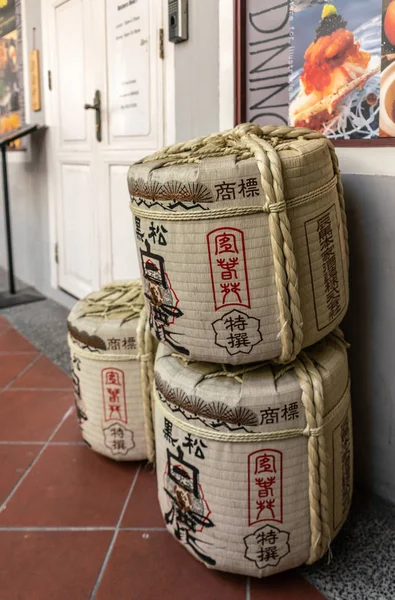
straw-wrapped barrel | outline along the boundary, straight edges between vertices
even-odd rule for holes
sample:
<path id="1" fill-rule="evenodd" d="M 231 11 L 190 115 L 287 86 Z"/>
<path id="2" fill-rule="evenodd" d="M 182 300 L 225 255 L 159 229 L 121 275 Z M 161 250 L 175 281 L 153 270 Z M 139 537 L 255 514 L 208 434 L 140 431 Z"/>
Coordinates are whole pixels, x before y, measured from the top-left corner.
<path id="1" fill-rule="evenodd" d="M 120 281 L 105 286 L 98 292 L 92 293 L 75 305 L 68 317 L 69 342 L 76 409 L 83 439 L 92 449 L 115 460 L 137 460 L 147 458 L 153 462 L 154 451 L 151 394 L 153 375 L 153 365 L 156 342 L 150 334 L 140 281 Z"/>
<path id="2" fill-rule="evenodd" d="M 348 367 L 345 342 L 338 330 L 301 354 L 287 366 L 258 364 L 242 367 L 229 367 L 189 361 L 160 344 L 155 365 L 156 402 L 155 407 L 158 493 L 161 509 L 167 528 L 193 556 L 211 568 L 258 577 L 263 577 L 307 563 L 311 564 L 323 556 L 346 519 L 352 497 L 352 429 Z"/>
<path id="3" fill-rule="evenodd" d="M 330 141 L 315 131 L 285 127 L 261 127 L 247 123 L 232 130 L 169 147 L 131 166 L 127 174 L 141 271 L 152 333 L 174 351 L 193 359 L 230 364 L 238 364 L 270 359 L 283 363 L 292 361 L 301 349 L 317 342 L 334 329 L 342 319 L 348 306 L 348 244 L 343 190 L 335 151 Z"/>

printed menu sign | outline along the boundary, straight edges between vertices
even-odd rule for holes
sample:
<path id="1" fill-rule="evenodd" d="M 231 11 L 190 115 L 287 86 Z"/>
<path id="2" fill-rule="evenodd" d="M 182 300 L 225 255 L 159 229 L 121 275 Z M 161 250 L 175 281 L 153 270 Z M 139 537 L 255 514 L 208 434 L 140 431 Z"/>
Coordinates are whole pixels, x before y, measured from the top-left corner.
<path id="1" fill-rule="evenodd" d="M 21 82 L 23 81 L 21 60 L 22 56 L 20 44 L 20 39 L 18 35 L 17 13 L 17 9 L 20 10 L 19 5 L 19 0 L 0 0 L 0 135 L 8 134 L 12 131 L 20 127 L 23 122 L 22 99 L 22 95 Z M 20 139 L 10 143 L 10 148 L 15 149 L 19 149 L 21 145 Z"/>
<path id="2" fill-rule="evenodd" d="M 246 56 L 247 114 L 247 121 L 256 122 L 262 125 L 288 125 L 288 83 L 290 40 L 290 27 L 289 20 L 290 8 L 289 3 L 282 0 L 247 0 Z"/>
<path id="3" fill-rule="evenodd" d="M 109 95 L 109 115 L 111 136 L 116 138 L 123 137 L 148 135 L 150 129 L 150 79 L 149 75 L 150 51 L 149 26 L 149 2 L 145 0 L 107 0 L 107 43 L 108 65 Z"/>

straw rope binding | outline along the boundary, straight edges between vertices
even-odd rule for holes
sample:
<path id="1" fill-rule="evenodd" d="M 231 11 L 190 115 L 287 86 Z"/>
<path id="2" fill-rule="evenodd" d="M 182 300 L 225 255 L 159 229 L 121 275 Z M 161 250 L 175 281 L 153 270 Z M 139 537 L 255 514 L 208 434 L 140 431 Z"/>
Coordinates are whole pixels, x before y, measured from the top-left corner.
<path id="1" fill-rule="evenodd" d="M 200 163 L 203 159 L 230 156 L 235 156 L 236 161 L 254 157 L 257 163 L 266 200 L 263 206 L 230 207 L 191 214 L 174 213 L 170 215 L 143 209 L 131 204 L 132 211 L 137 216 L 165 220 L 184 221 L 220 218 L 226 216 L 236 216 L 267 212 L 272 246 L 279 313 L 279 326 L 282 351 L 277 360 L 281 363 L 291 362 L 299 353 L 303 345 L 303 325 L 297 268 L 290 225 L 287 212 L 292 202 L 285 201 L 281 159 L 278 153 L 279 149 L 292 148 L 292 141 L 300 140 L 324 139 L 330 152 L 335 177 L 329 184 L 330 188 L 336 185 L 339 198 L 344 242 L 348 266 L 348 244 L 344 196 L 336 154 L 332 143 L 320 133 L 304 128 L 261 126 L 246 123 L 227 131 L 198 138 L 189 142 L 176 144 L 163 149 L 144 159 L 142 163 L 155 162 L 154 170 L 175 165 Z M 308 193 L 305 199 L 299 201 L 309 201 Z"/>
<path id="2" fill-rule="evenodd" d="M 138 279 L 137 281 L 117 281 L 104 286 L 100 291 L 92 293 L 79 304 L 82 308 L 76 320 L 69 319 L 68 324 L 69 329 L 68 342 L 72 355 L 92 362 L 123 363 L 137 360 L 140 364 L 140 374 L 145 436 L 147 447 L 147 457 L 149 462 L 153 463 L 155 454 L 151 391 L 153 379 L 153 367 L 156 345 L 150 333 L 141 283 Z M 137 353 L 125 352 L 120 353 L 106 352 L 104 341 L 98 338 L 104 347 L 97 348 L 90 346 L 89 341 L 95 337 L 78 331 L 74 323 L 83 318 L 91 318 L 105 321 L 113 319 L 119 319 L 122 325 L 133 320 L 138 320 L 136 333 Z M 99 397 L 97 403 L 102 402 Z"/>
<path id="3" fill-rule="evenodd" d="M 328 457 L 325 445 L 325 435 L 327 430 L 333 428 L 333 422 L 342 421 L 350 407 L 350 380 L 348 379 L 346 387 L 340 399 L 329 413 L 325 415 L 323 381 L 321 373 L 310 357 L 302 351 L 295 361 L 281 368 L 272 366 L 274 380 L 278 381 L 286 372 L 293 369 L 298 379 L 301 390 L 301 401 L 305 411 L 306 427 L 292 428 L 283 430 L 240 433 L 236 432 L 225 432 L 201 427 L 178 417 L 161 402 L 155 387 L 154 392 L 157 406 L 165 418 L 179 429 L 199 438 L 224 443 L 250 443 L 288 440 L 300 437 L 307 437 L 310 525 L 310 554 L 307 562 L 312 565 L 330 549 L 331 533 L 329 512 L 328 471 Z M 230 377 L 242 384 L 244 375 L 271 365 L 267 361 L 244 367 L 232 367 L 231 371 L 226 365 L 219 365 L 217 370 L 202 374 L 200 381 L 221 377 Z M 327 337 L 344 352 L 348 346 L 339 328 Z M 197 362 L 174 353 L 169 356 L 177 359 L 186 367 Z"/>

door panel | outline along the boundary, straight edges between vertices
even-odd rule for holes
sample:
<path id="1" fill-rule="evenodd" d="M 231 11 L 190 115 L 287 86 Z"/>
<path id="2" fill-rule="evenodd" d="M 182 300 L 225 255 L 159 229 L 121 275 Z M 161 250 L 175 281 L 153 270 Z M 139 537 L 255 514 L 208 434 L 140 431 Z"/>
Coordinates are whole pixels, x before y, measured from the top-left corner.
<path id="1" fill-rule="evenodd" d="M 106 37 L 106 45 L 97 49 L 102 52 L 102 79 L 106 82 L 104 95 L 107 99 L 105 120 L 107 125 L 107 135 L 103 149 L 121 149 L 127 151 L 140 150 L 140 156 L 163 146 L 163 61 L 159 56 L 159 31 L 162 26 L 162 2 L 155 0 L 137 0 L 132 3 L 118 3 L 111 0 L 102 0 L 102 12 L 98 11 Z"/>
<path id="2" fill-rule="evenodd" d="M 85 102 L 85 47 L 84 16 L 84 5 L 82 0 L 68 0 L 55 9 L 55 17 L 57 56 L 57 71 L 60 131 L 60 144 L 65 146 L 69 142 L 87 142 L 87 132 L 86 113 L 82 108 Z"/>
<path id="3" fill-rule="evenodd" d="M 91 191 L 92 185 L 91 164 L 69 164 L 61 163 L 61 199 L 62 249 L 61 254 L 63 259 L 60 263 L 61 271 L 61 281 L 66 281 L 68 289 L 77 296 L 88 293 L 92 290 L 95 283 L 92 277 L 92 244 L 94 237 L 93 227 L 94 223 Z"/>
<path id="4" fill-rule="evenodd" d="M 129 198 L 126 180 L 128 167 L 125 165 L 111 165 L 109 169 L 110 193 L 111 219 L 111 226 L 112 278 L 117 279 L 135 279 L 140 277 L 136 246 L 134 238 L 133 227 L 133 218 L 129 206 Z"/>
<path id="5" fill-rule="evenodd" d="M 115 3 L 111 0 L 102 0 L 102 11 L 96 13 L 102 24 L 96 31 L 104 30 L 106 34 L 106 46 L 96 43 L 102 52 L 102 60 L 98 62 L 102 66 L 101 79 L 106 83 L 103 93 L 103 142 L 100 148 L 100 161 L 108 180 L 101 190 L 101 221 L 103 225 L 100 244 L 102 282 L 113 278 L 134 278 L 139 276 L 133 231 L 133 220 L 130 212 L 126 178 L 127 166 L 163 146 L 164 133 L 163 116 L 163 74 L 164 62 L 159 53 L 159 31 L 162 26 L 162 0 L 138 0 L 132 3 Z"/>

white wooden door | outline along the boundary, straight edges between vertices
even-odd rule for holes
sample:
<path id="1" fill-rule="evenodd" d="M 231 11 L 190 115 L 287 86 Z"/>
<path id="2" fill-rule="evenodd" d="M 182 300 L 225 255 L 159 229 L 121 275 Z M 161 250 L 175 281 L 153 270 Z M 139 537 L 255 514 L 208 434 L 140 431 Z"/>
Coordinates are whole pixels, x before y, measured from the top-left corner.
<path id="1" fill-rule="evenodd" d="M 137 255 L 133 235 L 126 176 L 129 165 L 146 154 L 154 151 L 163 145 L 163 67 L 160 55 L 160 30 L 162 26 L 162 2 L 158 0 L 43 0 L 50 12 L 48 23 L 50 34 L 49 45 L 50 57 L 49 64 L 52 75 L 51 110 L 52 114 L 50 132 L 53 151 L 52 188 L 55 194 L 58 250 L 58 286 L 79 298 L 112 279 L 139 277 Z M 96 139 L 95 110 L 84 110 L 85 103 L 93 104 L 96 89 L 101 93 L 102 142 Z"/>
<path id="2" fill-rule="evenodd" d="M 162 26 L 162 0 L 138 0 L 134 1 L 97 0 L 98 35 L 96 41 L 98 63 L 101 67 L 100 79 L 103 99 L 103 141 L 100 146 L 99 159 L 99 169 L 102 174 L 102 182 L 100 203 L 101 211 L 101 283 L 114 279 L 139 278 L 139 271 L 136 247 L 134 241 L 132 216 L 129 209 L 129 197 L 127 187 L 127 170 L 131 163 L 163 146 L 163 61 L 160 55 L 160 30 Z"/>
<path id="3" fill-rule="evenodd" d="M 95 145 L 94 132 L 90 124 L 90 116 L 83 108 L 94 86 L 92 43 L 92 3 L 96 0 L 51 0 L 49 27 L 51 55 L 52 95 L 52 111 L 53 117 L 50 132 L 54 153 L 52 165 L 54 171 L 49 175 L 53 180 L 56 205 L 58 253 L 59 257 L 58 274 L 58 285 L 78 298 L 97 286 L 99 277 L 97 226 L 95 163 Z"/>

